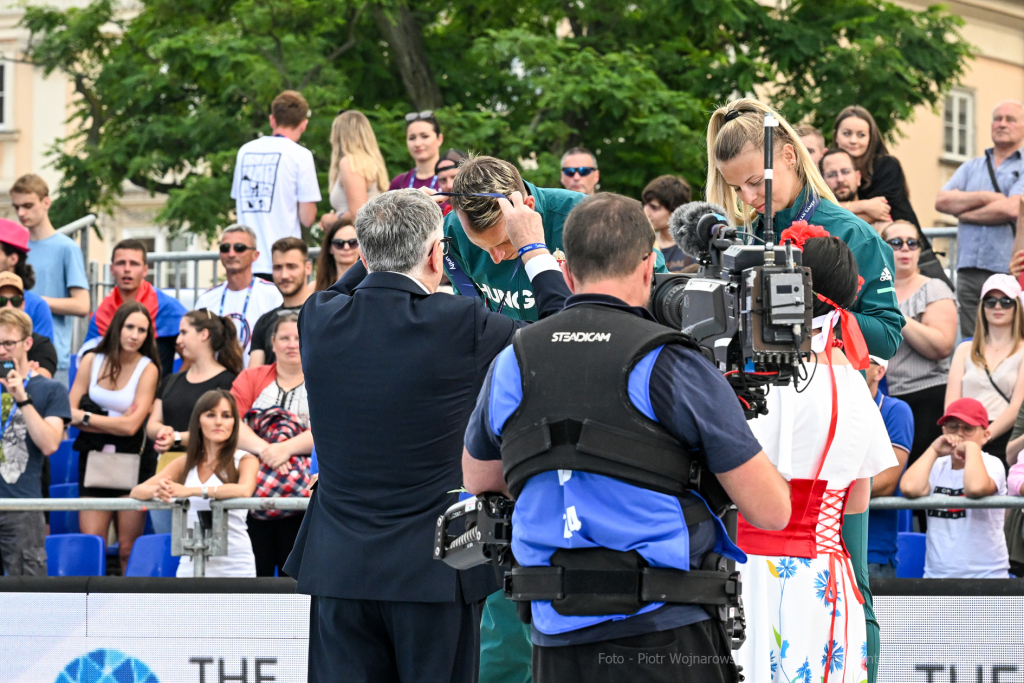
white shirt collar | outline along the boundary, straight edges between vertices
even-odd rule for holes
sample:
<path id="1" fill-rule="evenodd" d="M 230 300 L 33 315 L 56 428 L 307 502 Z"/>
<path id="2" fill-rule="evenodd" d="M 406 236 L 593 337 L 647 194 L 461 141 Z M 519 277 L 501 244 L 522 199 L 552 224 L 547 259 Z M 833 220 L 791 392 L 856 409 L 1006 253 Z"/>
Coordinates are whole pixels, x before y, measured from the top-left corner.
<path id="1" fill-rule="evenodd" d="M 406 273 L 398 273 L 394 271 L 387 271 L 395 274 L 403 276 L 407 278 L 413 282 L 428 295 L 432 294 L 427 287 L 423 283 L 417 279 Z"/>

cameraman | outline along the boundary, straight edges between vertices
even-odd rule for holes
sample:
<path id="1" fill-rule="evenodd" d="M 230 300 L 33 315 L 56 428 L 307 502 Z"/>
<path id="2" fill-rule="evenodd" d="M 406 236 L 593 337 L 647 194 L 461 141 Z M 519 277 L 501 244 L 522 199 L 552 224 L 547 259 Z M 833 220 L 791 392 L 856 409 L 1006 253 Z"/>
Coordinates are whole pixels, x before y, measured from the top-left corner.
<path id="1" fill-rule="evenodd" d="M 562 566 L 634 570 L 646 566 L 699 570 L 711 550 L 742 562 L 744 555 L 729 541 L 723 524 L 688 487 L 688 477 L 668 474 L 699 448 L 706 456 L 706 464 L 747 519 L 764 528 L 783 529 L 790 518 L 789 489 L 748 429 L 736 397 L 725 378 L 681 335 L 655 323 L 646 309 L 654 268 L 654 234 L 638 201 L 604 192 L 582 202 L 570 214 L 564 227 L 565 276 L 573 293 L 562 312 L 522 330 L 492 364 L 468 427 L 463 462 L 464 485 L 472 492 L 509 491 L 518 498 L 514 516 L 512 550 L 519 564 L 530 567 Z M 586 590 L 561 600 L 532 601 L 533 674 L 537 683 L 623 680 L 634 671 L 649 681 L 735 681 L 737 676 L 723 624 L 699 604 L 653 602 L 621 605 L 622 596 L 597 595 L 599 605 L 587 601 Z"/>

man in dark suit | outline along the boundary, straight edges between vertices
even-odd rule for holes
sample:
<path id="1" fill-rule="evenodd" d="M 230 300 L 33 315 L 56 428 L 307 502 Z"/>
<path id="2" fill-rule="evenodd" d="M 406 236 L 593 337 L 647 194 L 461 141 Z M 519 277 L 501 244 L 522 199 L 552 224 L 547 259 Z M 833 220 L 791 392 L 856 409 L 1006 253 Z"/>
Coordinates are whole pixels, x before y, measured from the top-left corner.
<path id="1" fill-rule="evenodd" d="M 461 488 L 463 435 L 491 360 L 510 342 L 516 329 L 526 324 L 486 310 L 479 298 L 435 294 L 443 272 L 442 258 L 446 247 L 440 209 L 425 195 L 409 189 L 380 194 L 360 210 L 355 225 L 363 260 L 332 287 L 309 298 L 299 318 L 303 365 L 321 476 L 285 571 L 298 580 L 298 592 L 312 595 L 309 654 L 309 681 L 340 681 L 476 681 L 479 655 L 479 602 L 497 588 L 492 568 L 486 566 L 460 572 L 432 559 L 434 525 Z M 570 294 L 556 262 L 544 246 L 543 220 L 515 194 L 501 202 L 509 235 L 531 279 L 541 317 L 559 311 Z"/>

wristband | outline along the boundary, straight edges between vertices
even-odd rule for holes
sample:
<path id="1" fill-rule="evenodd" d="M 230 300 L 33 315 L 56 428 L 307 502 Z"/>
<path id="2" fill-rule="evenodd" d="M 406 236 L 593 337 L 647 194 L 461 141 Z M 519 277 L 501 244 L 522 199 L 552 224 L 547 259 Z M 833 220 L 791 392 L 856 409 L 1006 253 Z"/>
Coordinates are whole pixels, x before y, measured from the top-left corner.
<path id="1" fill-rule="evenodd" d="M 533 243 L 524 246 L 518 250 L 518 254 L 521 258 L 525 254 L 531 251 L 538 249 L 547 249 L 547 245 L 543 243 Z"/>
<path id="2" fill-rule="evenodd" d="M 33 401 L 30 395 L 25 400 L 20 402 L 16 402 L 16 407 L 21 408 L 29 405 L 33 405 Z"/>

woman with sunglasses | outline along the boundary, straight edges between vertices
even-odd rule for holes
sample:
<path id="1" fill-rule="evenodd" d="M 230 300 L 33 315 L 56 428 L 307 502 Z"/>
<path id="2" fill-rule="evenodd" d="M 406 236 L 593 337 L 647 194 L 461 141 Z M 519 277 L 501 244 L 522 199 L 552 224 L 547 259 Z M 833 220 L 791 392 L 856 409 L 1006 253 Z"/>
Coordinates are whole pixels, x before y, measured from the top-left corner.
<path id="1" fill-rule="evenodd" d="M 317 263 L 315 291 L 323 291 L 330 287 L 347 272 L 349 268 L 357 262 L 360 254 L 358 241 L 354 227 L 341 221 L 336 221 L 325 233 Z"/>
<path id="2" fill-rule="evenodd" d="M 352 223 L 358 210 L 371 198 L 379 194 L 388 183 L 387 169 L 377 143 L 376 137 L 367 117 L 358 110 L 341 111 L 333 122 L 331 132 L 331 164 L 329 172 L 329 198 L 333 211 L 321 217 L 320 226 L 325 230 L 337 221 Z"/>
<path id="3" fill-rule="evenodd" d="M 435 171 L 444 137 L 441 133 L 439 124 L 432 110 L 412 112 L 405 116 L 406 126 L 406 142 L 409 152 L 415 163 L 414 168 L 395 177 L 389 185 L 389 190 L 412 188 L 428 187 L 433 190 L 440 190 L 438 178 Z"/>
<path id="4" fill-rule="evenodd" d="M 1024 315 L 1021 300 L 1021 288 L 1016 279 L 1006 274 L 995 274 L 988 278 L 983 285 L 973 339 L 962 342 L 955 351 L 950 369 L 945 402 L 947 407 L 954 401 L 962 397 L 974 398 L 983 404 L 988 412 L 990 437 L 986 450 L 1007 465 L 1016 462 L 1016 454 L 1007 462 L 1007 447 L 1011 430 L 1024 398 Z"/>
<path id="5" fill-rule="evenodd" d="M 882 227 L 881 236 L 893 248 L 895 263 L 895 285 L 898 304 L 906 322 L 903 332 L 903 341 L 888 365 L 886 376 L 889 394 L 908 403 L 915 417 L 915 434 L 908 461 L 911 465 L 941 433 L 937 423 L 944 413 L 950 358 L 955 346 L 957 329 L 957 311 L 954 294 L 944 281 L 924 275 L 918 269 L 921 248 L 918 229 L 908 221 L 897 221 Z"/>

